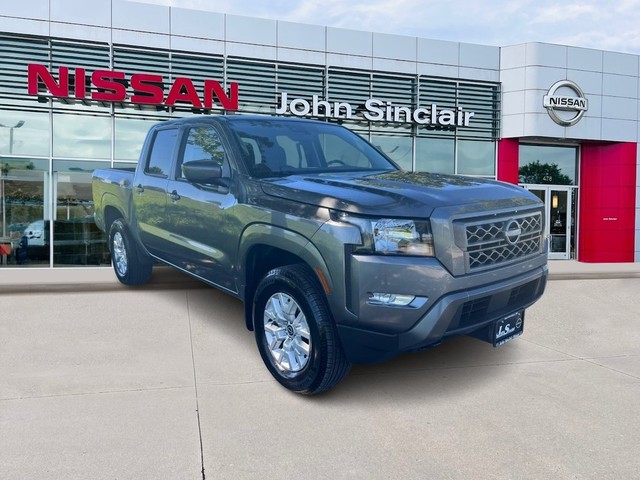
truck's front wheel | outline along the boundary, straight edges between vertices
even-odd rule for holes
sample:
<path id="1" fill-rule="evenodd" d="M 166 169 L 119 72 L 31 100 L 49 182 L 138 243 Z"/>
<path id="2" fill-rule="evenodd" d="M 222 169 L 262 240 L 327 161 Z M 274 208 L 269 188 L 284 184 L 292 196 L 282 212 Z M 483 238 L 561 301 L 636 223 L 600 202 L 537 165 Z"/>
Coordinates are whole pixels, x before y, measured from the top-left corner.
<path id="1" fill-rule="evenodd" d="M 256 291 L 253 312 L 255 334 L 258 348 L 265 364 L 277 381 L 290 390 L 304 394 L 316 394 L 329 389 L 339 382 L 349 372 L 351 365 L 345 357 L 331 316 L 313 273 L 305 265 L 292 265 L 271 270 L 261 281 Z"/>
<path id="2" fill-rule="evenodd" d="M 109 243 L 113 267 L 118 280 L 122 283 L 128 285 L 138 285 L 146 283 L 150 278 L 152 271 L 152 263 L 141 259 L 128 228 L 122 219 L 117 219 L 111 225 L 109 237 Z"/>

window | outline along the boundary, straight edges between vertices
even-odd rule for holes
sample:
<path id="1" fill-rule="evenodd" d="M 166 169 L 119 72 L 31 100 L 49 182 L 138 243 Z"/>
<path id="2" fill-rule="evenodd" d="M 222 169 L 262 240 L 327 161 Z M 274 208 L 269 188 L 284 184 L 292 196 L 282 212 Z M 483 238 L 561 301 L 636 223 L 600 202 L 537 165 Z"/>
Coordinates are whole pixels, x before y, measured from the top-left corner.
<path id="1" fill-rule="evenodd" d="M 328 167 L 344 167 L 371 168 L 371 161 L 359 147 L 362 146 L 351 143 L 340 137 L 331 133 L 319 134 L 320 143 L 324 158 Z"/>
<path id="2" fill-rule="evenodd" d="M 463 140 L 459 139 L 457 143 L 458 153 L 458 167 L 457 174 L 484 176 L 494 176 L 495 172 L 495 142 L 483 141 Z"/>
<path id="3" fill-rule="evenodd" d="M 106 237 L 105 233 L 99 230 L 94 221 L 94 207 L 91 182 L 92 174 L 95 169 L 109 168 L 110 162 L 53 160 L 53 195 L 55 199 L 55 209 L 53 213 L 53 266 L 77 266 L 108 265 L 110 260 Z"/>
<path id="4" fill-rule="evenodd" d="M 577 147 L 565 146 L 525 145 L 520 145 L 519 152 L 519 182 L 525 184 L 577 185 Z"/>
<path id="5" fill-rule="evenodd" d="M 360 137 L 346 129 L 327 123 L 306 124 L 298 121 L 245 120 L 241 118 L 234 120 L 234 130 L 245 150 L 245 160 L 252 175 L 263 178 L 276 174 L 287 174 L 305 170 L 316 173 L 333 171 L 374 170 L 395 170 L 394 166 L 374 148 Z"/>
<path id="6" fill-rule="evenodd" d="M 128 118 L 120 117 L 116 117 L 115 122 L 115 160 L 125 160 L 138 161 L 142 147 L 147 134 L 151 126 L 160 121 L 160 119 Z"/>
<path id="7" fill-rule="evenodd" d="M 54 113 L 53 118 L 53 155 L 58 157 L 90 159 L 107 159 L 111 158 L 112 119 L 106 116 L 101 116 Z"/>
<path id="8" fill-rule="evenodd" d="M 38 112 L 3 110 L 0 113 L 0 154 L 21 155 L 48 156 L 50 147 L 49 124 L 49 115 L 45 112 Z"/>
<path id="9" fill-rule="evenodd" d="M 1 257 L 0 266 L 20 266 L 24 265 L 49 264 L 49 243 L 48 218 L 50 211 L 46 202 L 49 182 L 48 173 L 49 169 L 47 160 L 24 158 L 1 158 L 0 163 L 0 241 Z"/>
<path id="10" fill-rule="evenodd" d="M 412 149 L 413 139 L 410 137 L 388 136 L 372 136 L 371 142 L 381 151 L 394 161 L 404 170 L 409 171 L 413 170 L 412 160 L 413 154 Z"/>
<path id="11" fill-rule="evenodd" d="M 153 143 L 148 162 L 145 169 L 145 173 L 152 175 L 162 176 L 167 177 L 169 172 L 177 139 L 178 129 L 166 129 L 157 131 L 154 138 Z"/>
<path id="12" fill-rule="evenodd" d="M 176 178 L 184 178 L 180 166 L 194 161 L 207 160 L 216 162 L 218 165 L 223 166 L 225 159 L 225 151 L 219 136 L 213 128 L 209 127 L 197 127 L 189 129 L 189 132 L 181 161 L 177 167 Z"/>
<path id="13" fill-rule="evenodd" d="M 454 139 L 424 138 L 419 137 L 416 141 L 416 171 L 424 171 L 433 173 L 452 174 L 455 172 L 454 167 L 455 163 L 454 150 Z"/>
<path id="14" fill-rule="evenodd" d="M 298 168 L 303 168 L 309 166 L 307 162 L 306 156 L 301 144 L 293 140 L 287 136 L 277 136 L 276 141 L 280 147 L 284 150 L 288 168 L 289 167 Z"/>

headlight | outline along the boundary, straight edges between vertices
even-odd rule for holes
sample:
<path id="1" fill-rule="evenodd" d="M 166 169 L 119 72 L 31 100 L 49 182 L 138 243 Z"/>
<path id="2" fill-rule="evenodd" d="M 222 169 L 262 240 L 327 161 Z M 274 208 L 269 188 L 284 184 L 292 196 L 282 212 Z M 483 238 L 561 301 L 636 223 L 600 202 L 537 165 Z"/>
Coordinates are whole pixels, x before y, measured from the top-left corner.
<path id="1" fill-rule="evenodd" d="M 362 236 L 362 246 L 356 247 L 356 253 L 372 253 L 388 255 L 434 256 L 433 238 L 428 220 L 396 219 L 385 218 L 375 219 L 355 216 L 342 212 L 334 214 L 334 219 L 355 225 L 360 229 Z"/>

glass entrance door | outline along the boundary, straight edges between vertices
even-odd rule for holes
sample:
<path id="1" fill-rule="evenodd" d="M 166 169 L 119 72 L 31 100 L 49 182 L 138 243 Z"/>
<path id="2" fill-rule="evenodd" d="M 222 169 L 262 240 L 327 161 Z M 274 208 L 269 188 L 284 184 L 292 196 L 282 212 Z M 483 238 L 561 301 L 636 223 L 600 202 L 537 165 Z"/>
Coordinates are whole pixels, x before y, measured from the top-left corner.
<path id="1" fill-rule="evenodd" d="M 545 204 L 545 214 L 546 218 L 545 227 L 545 233 L 550 238 L 549 259 L 570 259 L 574 254 L 574 247 L 575 243 L 574 234 L 574 188 L 558 186 L 524 186 L 530 191 L 540 198 Z"/>

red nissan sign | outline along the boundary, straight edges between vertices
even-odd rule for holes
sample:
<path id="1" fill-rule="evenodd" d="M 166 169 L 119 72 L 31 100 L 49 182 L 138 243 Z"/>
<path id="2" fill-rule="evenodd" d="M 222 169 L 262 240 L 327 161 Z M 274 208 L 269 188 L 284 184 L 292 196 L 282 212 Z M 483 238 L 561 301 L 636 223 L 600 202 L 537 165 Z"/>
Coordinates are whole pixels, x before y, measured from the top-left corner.
<path id="1" fill-rule="evenodd" d="M 71 76 L 69 67 L 61 66 L 58 69 L 57 81 L 45 65 L 39 64 L 28 64 L 28 94 L 33 95 L 41 95 L 44 90 L 52 96 L 58 98 L 71 98 L 107 102 L 120 102 L 129 101 L 135 104 L 140 104 L 174 106 L 178 103 L 189 105 L 194 108 L 210 109 L 214 107 L 214 98 L 224 110 L 238 110 L 238 83 L 231 82 L 227 93 L 218 81 L 205 80 L 203 85 L 204 95 L 200 98 L 191 79 L 186 77 L 177 77 L 165 95 L 165 84 L 163 76 L 155 74 L 135 73 L 128 79 L 124 71 L 98 70 L 89 75 L 84 68 L 75 68 Z M 129 96 L 127 92 L 127 84 L 134 93 Z"/>

